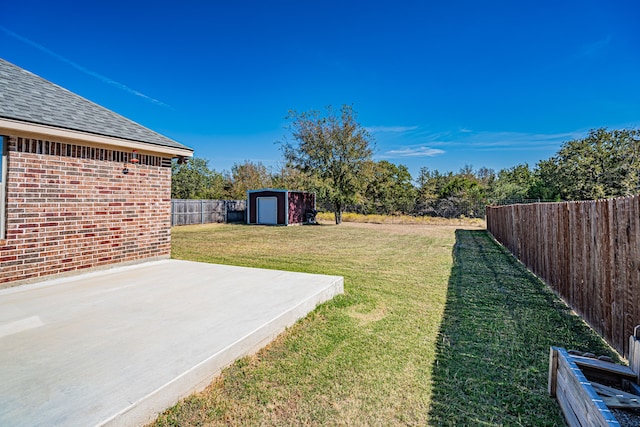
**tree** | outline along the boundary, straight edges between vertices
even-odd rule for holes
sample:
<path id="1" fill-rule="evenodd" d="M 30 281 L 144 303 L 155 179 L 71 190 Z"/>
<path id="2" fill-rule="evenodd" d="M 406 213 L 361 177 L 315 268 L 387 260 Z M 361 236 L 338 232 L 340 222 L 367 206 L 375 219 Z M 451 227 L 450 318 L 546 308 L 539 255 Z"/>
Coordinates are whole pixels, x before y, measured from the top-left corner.
<path id="1" fill-rule="evenodd" d="M 561 189 L 564 185 L 557 180 L 559 175 L 559 165 L 552 159 L 543 160 L 539 162 L 533 172 L 533 182 L 529 190 L 528 194 L 528 198 L 535 199 L 561 201 Z"/>
<path id="2" fill-rule="evenodd" d="M 367 182 L 363 196 L 363 202 L 365 213 L 391 214 L 398 212 L 406 214 L 410 212 L 413 208 L 415 203 L 415 189 L 412 183 L 412 179 L 407 167 L 404 165 L 396 165 L 385 160 L 377 162 L 367 162 L 364 173 Z"/>
<path id="3" fill-rule="evenodd" d="M 194 157 L 184 163 L 172 162 L 172 169 L 171 197 L 179 199 L 216 199 L 222 197 L 224 190 L 223 186 L 224 180 L 221 174 L 209 169 L 208 164 L 208 160 Z"/>
<path id="4" fill-rule="evenodd" d="M 434 205 L 438 199 L 441 192 L 449 179 L 447 175 L 441 174 L 438 170 L 432 171 L 425 167 L 422 167 L 416 180 L 417 190 L 417 194 L 415 206 L 415 212 L 420 215 L 430 214 L 430 215 L 434 213 Z"/>
<path id="5" fill-rule="evenodd" d="M 539 163 L 537 174 L 540 180 L 540 187 L 548 193 L 563 200 L 589 200 L 636 194 L 639 189 L 640 151 L 640 130 L 617 130 L 611 131 L 601 128 L 591 130 L 586 138 L 566 141 L 556 155 L 549 159 Z"/>
<path id="6" fill-rule="evenodd" d="M 278 188 L 303 191 L 316 192 L 319 187 L 317 179 L 313 176 L 293 167 L 283 165 L 277 172 L 272 175 L 272 181 L 274 188 Z"/>
<path id="7" fill-rule="evenodd" d="M 247 190 L 254 190 L 264 188 L 268 188 L 272 186 L 272 178 L 266 167 L 260 162 L 254 163 L 248 160 L 241 164 L 234 164 L 231 171 L 231 176 L 228 178 L 230 182 L 229 195 L 230 199 L 245 199 Z"/>
<path id="8" fill-rule="evenodd" d="M 487 194 L 491 193 L 496 183 L 497 177 L 495 172 L 492 168 L 481 167 L 475 174 L 478 181 L 481 186 Z"/>
<path id="9" fill-rule="evenodd" d="M 486 203 L 486 196 L 495 182 L 495 173 L 492 169 L 480 168 L 476 173 L 471 165 L 465 165 L 457 174 L 452 173 L 442 174 L 438 170 L 432 171 L 426 168 L 422 168 L 416 181 L 417 187 L 417 194 L 415 206 L 415 214 L 422 215 L 452 217 L 466 216 L 473 217 L 479 217 L 483 214 Z"/>
<path id="10" fill-rule="evenodd" d="M 516 199 L 527 199 L 532 198 L 530 193 L 535 184 L 534 172 L 529 167 L 527 163 L 505 169 L 499 171 L 497 180 L 493 188 L 492 197 L 499 200 Z"/>
<path id="11" fill-rule="evenodd" d="M 364 184 L 361 174 L 362 166 L 372 157 L 372 136 L 356 121 L 356 115 L 351 106 L 344 105 L 336 112 L 330 105 L 324 115 L 314 110 L 301 113 L 291 110 L 286 118 L 291 121 L 289 127 L 294 143 L 282 143 L 285 158 L 289 165 L 317 178 L 319 185 L 319 196 L 329 201 L 334 212 L 336 225 L 342 223 L 342 213 L 345 206 L 356 202 Z"/>
<path id="12" fill-rule="evenodd" d="M 425 167 L 421 167 L 418 177 L 416 181 L 418 192 L 418 199 L 421 201 L 428 201 L 437 198 L 441 188 L 444 184 L 444 177 L 438 170 L 432 171 Z"/>

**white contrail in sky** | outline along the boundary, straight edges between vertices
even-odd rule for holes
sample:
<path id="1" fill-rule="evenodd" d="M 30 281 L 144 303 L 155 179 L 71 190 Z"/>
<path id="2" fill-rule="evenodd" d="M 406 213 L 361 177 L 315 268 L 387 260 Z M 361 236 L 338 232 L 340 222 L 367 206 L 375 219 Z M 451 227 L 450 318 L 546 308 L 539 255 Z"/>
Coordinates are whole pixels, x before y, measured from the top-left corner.
<path id="1" fill-rule="evenodd" d="M 171 108 L 170 106 L 156 99 L 146 95 L 127 86 L 86 68 L 59 54 L 33 41 L 10 30 L 0 25 L 0 29 L 8 35 L 45 53 L 77 69 L 78 70 L 103 82 L 109 84 L 129 93 L 140 97 L 148 101 L 160 106 Z"/>

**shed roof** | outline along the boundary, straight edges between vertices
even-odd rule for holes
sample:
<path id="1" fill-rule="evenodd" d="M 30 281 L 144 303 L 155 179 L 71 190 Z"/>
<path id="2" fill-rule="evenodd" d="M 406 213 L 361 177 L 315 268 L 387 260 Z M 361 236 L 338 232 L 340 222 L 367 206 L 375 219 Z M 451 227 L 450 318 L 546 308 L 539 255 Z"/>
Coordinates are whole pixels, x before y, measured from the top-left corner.
<path id="1" fill-rule="evenodd" d="M 246 191 L 249 193 L 266 192 L 271 192 L 296 193 L 311 193 L 307 191 L 297 190 L 280 189 L 276 188 L 261 188 L 263 189 L 250 190 Z"/>
<path id="2" fill-rule="evenodd" d="M 5 60 L 0 57 L 0 118 L 70 130 L 131 141 L 139 142 L 172 149 L 194 151 L 178 142 L 162 135 L 38 76 Z"/>

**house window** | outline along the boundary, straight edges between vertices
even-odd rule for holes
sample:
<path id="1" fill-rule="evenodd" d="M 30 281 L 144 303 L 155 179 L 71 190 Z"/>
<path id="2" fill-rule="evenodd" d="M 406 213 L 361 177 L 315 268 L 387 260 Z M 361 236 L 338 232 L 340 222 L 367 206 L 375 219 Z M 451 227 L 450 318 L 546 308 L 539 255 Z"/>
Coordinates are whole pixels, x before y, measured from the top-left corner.
<path id="1" fill-rule="evenodd" d="M 6 221 L 6 214 L 5 210 L 6 202 L 6 185 L 7 163 L 7 148 L 6 139 L 4 136 L 0 136 L 0 205 L 0 239 L 5 239 L 6 227 L 5 223 Z"/>

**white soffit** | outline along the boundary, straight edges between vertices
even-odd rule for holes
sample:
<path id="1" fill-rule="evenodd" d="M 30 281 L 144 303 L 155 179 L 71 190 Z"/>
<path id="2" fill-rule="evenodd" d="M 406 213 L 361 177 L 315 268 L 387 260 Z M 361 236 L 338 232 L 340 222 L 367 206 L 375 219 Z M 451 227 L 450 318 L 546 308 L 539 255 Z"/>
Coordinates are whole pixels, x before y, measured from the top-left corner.
<path id="1" fill-rule="evenodd" d="M 185 157 L 190 157 L 194 154 L 192 150 L 165 146 L 88 133 L 79 131 L 38 124 L 30 123 L 14 120 L 4 118 L 0 118 L 0 134 L 4 134 L 8 136 L 14 136 L 38 139 L 44 139 L 56 142 L 79 143 L 89 143 L 101 146 L 105 146 L 138 150 L 153 153 L 157 153 L 174 157 L 180 156 Z"/>

